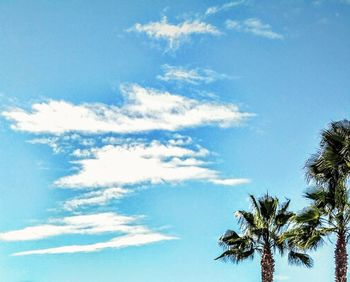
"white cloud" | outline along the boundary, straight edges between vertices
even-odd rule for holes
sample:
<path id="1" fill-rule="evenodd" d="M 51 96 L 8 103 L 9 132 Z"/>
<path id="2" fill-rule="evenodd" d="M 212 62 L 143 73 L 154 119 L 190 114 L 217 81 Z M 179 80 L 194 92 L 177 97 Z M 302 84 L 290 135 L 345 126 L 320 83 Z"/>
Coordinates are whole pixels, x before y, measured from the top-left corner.
<path id="1" fill-rule="evenodd" d="M 177 66 L 163 65 L 162 67 L 165 74 L 157 76 L 158 79 L 165 81 L 174 81 L 190 83 L 190 84 L 211 83 L 217 80 L 231 78 L 224 74 L 220 74 L 210 69 L 190 69 L 182 67 Z"/>
<path id="2" fill-rule="evenodd" d="M 134 234 L 130 234 L 114 238 L 110 241 L 84 245 L 74 245 L 52 248 L 35 250 L 20 252 L 13 254 L 15 256 L 35 255 L 52 254 L 60 254 L 88 252 L 95 252 L 110 248 L 118 249 L 133 246 L 141 246 L 147 244 L 168 240 L 173 240 L 178 238 L 158 233 L 149 232 L 148 233 Z"/>
<path id="3" fill-rule="evenodd" d="M 55 154 L 57 154 L 63 152 L 64 150 L 63 146 L 60 145 L 58 141 L 59 139 L 56 137 L 48 137 L 46 138 L 39 138 L 33 139 L 28 141 L 28 143 L 35 144 L 44 144 L 49 146 Z"/>
<path id="4" fill-rule="evenodd" d="M 222 11 L 225 11 L 232 8 L 240 5 L 244 3 L 246 1 L 233 1 L 224 4 L 220 6 L 216 6 L 210 7 L 206 10 L 205 14 L 206 16 L 215 14 Z"/>
<path id="5" fill-rule="evenodd" d="M 138 246 L 166 240 L 172 240 L 177 238 L 156 232 L 152 231 L 146 227 L 139 225 L 134 225 L 135 221 L 140 217 L 130 216 L 125 216 L 110 212 L 94 214 L 70 216 L 62 218 L 51 219 L 48 223 L 40 225 L 27 227 L 19 230 L 5 232 L 0 234 L 0 241 L 28 241 L 45 239 L 56 236 L 71 235 L 94 235 L 110 233 L 114 235 L 117 234 L 119 235 L 108 241 L 84 245 L 73 245 L 57 247 L 53 248 L 27 251 L 15 253 L 12 255 L 17 256 L 40 254 L 56 254 L 67 253 L 94 252 L 109 248 L 120 248 L 132 246 Z"/>
<path id="6" fill-rule="evenodd" d="M 180 134 L 174 134 L 173 139 L 171 139 L 167 142 L 170 144 L 173 145 L 180 145 L 180 146 L 184 145 L 188 145 L 192 143 L 193 141 L 193 139 L 192 138 L 188 136 L 184 136 Z"/>
<path id="7" fill-rule="evenodd" d="M 143 233 L 148 231 L 148 229 L 142 226 L 136 225 L 129 225 L 139 219 L 136 217 L 119 215 L 111 212 L 106 213 L 70 216 L 56 219 L 51 219 L 48 223 L 41 225 L 27 227 L 19 230 L 11 231 L 0 233 L 0 240 L 5 241 L 23 241 L 38 240 L 56 236 L 72 234 L 77 234 L 94 235 L 112 232 L 114 233 L 118 232 L 125 233 Z"/>
<path id="8" fill-rule="evenodd" d="M 72 150 L 77 145 L 85 147 L 90 147 L 96 144 L 96 142 L 94 139 L 90 138 L 83 137 L 75 133 L 73 134 L 68 134 L 60 136 L 53 136 L 37 138 L 29 140 L 28 143 L 35 144 L 42 144 L 47 145 L 51 148 L 54 153 L 54 154 L 63 153 L 67 153 L 67 152 Z M 84 150 L 82 149 L 77 149 L 77 152 L 73 152 L 77 154 L 79 153 L 79 151 L 84 152 Z"/>
<path id="9" fill-rule="evenodd" d="M 151 22 L 147 24 L 142 24 L 138 23 L 132 28 L 127 31 L 133 31 L 141 33 L 145 33 L 149 37 L 158 40 L 166 40 L 170 49 L 176 49 L 182 41 L 190 37 L 191 35 L 200 34 L 219 35 L 220 33 L 218 29 L 214 26 L 210 24 L 203 22 L 199 20 L 189 21 L 185 21 L 181 23 L 177 24 L 172 24 L 168 22 L 166 17 L 162 17 L 161 21 L 155 22 Z"/>
<path id="10" fill-rule="evenodd" d="M 69 132 L 80 132 L 92 134 L 111 133 L 134 133 L 155 130 L 166 130 L 171 131 L 211 124 L 218 125 L 222 127 L 239 124 L 253 114 L 241 112 L 237 106 L 233 104 L 222 104 L 211 102 L 203 102 L 167 92 L 163 92 L 149 88 L 144 88 L 136 84 L 120 87 L 125 100 L 122 106 L 114 106 L 103 104 L 87 104 L 75 105 L 68 102 L 52 100 L 46 102 L 33 104 L 31 112 L 20 108 L 13 108 L 1 113 L 8 119 L 13 122 L 12 127 L 15 130 L 24 131 L 34 133 L 48 133 L 57 135 Z"/>
<path id="11" fill-rule="evenodd" d="M 72 153 L 72 156 L 79 158 L 81 158 L 88 157 L 92 155 L 91 151 L 88 149 L 83 149 L 77 148 L 79 149 L 75 149 Z"/>
<path id="12" fill-rule="evenodd" d="M 120 199 L 124 198 L 127 194 L 131 193 L 131 191 L 123 188 L 115 187 L 111 187 L 113 188 L 108 188 L 103 190 L 95 191 L 90 192 L 85 194 L 82 196 L 74 198 L 65 202 L 63 207 L 67 210 L 74 210 L 78 208 L 88 206 L 105 205 L 109 202 L 116 199 Z"/>
<path id="13" fill-rule="evenodd" d="M 58 186 L 63 187 L 79 188 L 84 187 L 101 187 L 133 185 L 145 183 L 155 184 L 165 182 L 176 183 L 191 180 L 196 180 L 209 181 L 216 184 L 223 185 L 234 185 L 246 183 L 246 179 L 221 179 L 217 171 L 205 167 L 206 163 L 202 159 L 209 154 L 208 150 L 200 146 L 184 147 L 173 142 L 160 143 L 158 140 L 147 143 L 138 142 L 120 145 L 109 145 L 98 148 L 90 149 L 91 157 L 74 161 L 75 164 L 79 166 L 80 170 L 75 174 L 61 178 L 54 183 Z"/>
<path id="14" fill-rule="evenodd" d="M 270 39 L 283 39 L 284 37 L 283 35 L 273 31 L 270 25 L 268 24 L 263 23 L 260 19 L 254 18 L 250 18 L 243 21 L 239 21 L 229 20 L 226 21 L 226 26 L 228 29 L 232 29 L 245 32 L 250 33 L 254 35 L 264 37 Z"/>
<path id="15" fill-rule="evenodd" d="M 209 181 L 215 184 L 229 186 L 239 185 L 244 184 L 250 183 L 250 180 L 248 179 L 212 179 Z"/>

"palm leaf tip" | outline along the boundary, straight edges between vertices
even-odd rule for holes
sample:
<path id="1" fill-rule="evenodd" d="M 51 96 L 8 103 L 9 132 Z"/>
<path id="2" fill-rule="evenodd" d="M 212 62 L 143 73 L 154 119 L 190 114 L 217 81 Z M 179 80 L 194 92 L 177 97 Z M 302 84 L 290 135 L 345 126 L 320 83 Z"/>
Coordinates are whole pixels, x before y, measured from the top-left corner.
<path id="1" fill-rule="evenodd" d="M 240 237 L 235 231 L 231 230 L 227 230 L 219 239 L 219 245 L 223 245 L 224 246 L 229 245 L 236 241 L 236 240 L 240 238 Z"/>
<path id="2" fill-rule="evenodd" d="M 225 261 L 223 262 L 230 261 L 234 263 L 238 263 L 249 258 L 252 259 L 254 258 L 254 251 L 256 251 L 252 248 L 249 248 L 245 250 L 239 249 L 241 248 L 237 248 L 235 249 L 231 249 L 227 250 L 221 254 L 221 255 L 214 259 L 215 260 L 222 260 Z"/>
<path id="3" fill-rule="evenodd" d="M 311 207 L 304 210 L 294 218 L 297 223 L 313 223 L 311 222 L 317 223 L 319 220 L 321 215 L 320 214 L 319 210 L 315 207 Z"/>
<path id="4" fill-rule="evenodd" d="M 312 258 L 308 255 L 303 253 L 301 253 L 294 251 L 290 251 L 288 255 L 288 260 L 290 264 L 299 265 L 297 266 L 302 265 L 307 267 L 310 268 L 313 266 L 313 262 Z"/>

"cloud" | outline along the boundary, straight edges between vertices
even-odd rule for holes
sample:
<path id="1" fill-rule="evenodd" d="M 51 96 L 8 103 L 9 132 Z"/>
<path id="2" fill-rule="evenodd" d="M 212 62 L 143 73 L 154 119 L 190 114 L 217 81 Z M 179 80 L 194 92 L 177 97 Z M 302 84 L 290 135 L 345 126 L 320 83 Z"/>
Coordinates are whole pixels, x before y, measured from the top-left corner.
<path id="1" fill-rule="evenodd" d="M 190 69 L 178 66 L 163 65 L 162 68 L 165 74 L 157 76 L 158 79 L 165 81 L 173 81 L 184 82 L 197 85 L 197 84 L 204 83 L 208 84 L 221 79 L 226 79 L 231 78 L 224 74 L 220 74 L 210 69 Z"/>
<path id="2" fill-rule="evenodd" d="M 27 227 L 19 230 L 5 232 L 0 234 L 0 240 L 5 241 L 29 241 L 46 239 L 54 236 L 73 235 L 94 235 L 110 233 L 114 234 L 122 234 L 107 241 L 84 245 L 76 245 L 64 246 L 46 249 L 25 251 L 12 254 L 15 256 L 19 256 L 39 254 L 54 254 L 67 253 L 90 252 L 94 252 L 109 248 L 120 248 L 132 246 L 138 246 L 166 240 L 172 240 L 177 238 L 156 232 L 152 231 L 146 227 L 133 224 L 141 217 L 120 215 L 111 212 L 83 215 L 70 216 L 62 218 L 51 219 L 48 223 L 41 225 Z"/>
<path id="3" fill-rule="evenodd" d="M 209 151 L 202 147 L 198 146 L 189 146 L 177 145 L 173 139 L 172 141 L 166 142 L 155 141 L 149 142 L 137 142 L 119 145 L 108 145 L 98 148 L 91 148 L 89 157 L 77 160 L 72 162 L 80 168 L 75 174 L 63 177 L 55 182 L 56 186 L 72 188 L 93 187 L 103 187 L 133 185 L 146 183 L 157 184 L 165 182 L 176 183 L 191 180 L 209 181 L 215 184 L 224 185 L 234 185 L 246 183 L 247 179 L 222 179 L 217 171 L 211 169 L 206 167 L 206 162 L 202 160 L 209 155 Z"/>
<path id="4" fill-rule="evenodd" d="M 280 39 L 278 40 L 285 39 L 283 35 L 276 32 L 272 31 L 271 26 L 268 24 L 263 23 L 260 19 L 254 18 L 250 18 L 243 21 L 239 21 L 229 20 L 226 21 L 226 28 L 253 34 L 254 35 L 267 38 L 270 39 Z"/>
<path id="5" fill-rule="evenodd" d="M 24 131 L 34 133 L 46 133 L 58 135 L 71 132 L 77 132 L 93 134 L 112 133 L 137 133 L 158 130 L 176 131 L 177 130 L 211 124 L 223 127 L 237 125 L 253 115 L 249 113 L 241 112 L 237 106 L 233 104 L 222 104 L 211 102 L 203 102 L 167 92 L 163 92 L 149 88 L 144 88 L 133 83 L 132 85 L 122 86 L 121 91 L 124 97 L 124 104 L 121 106 L 117 106 L 102 104 L 87 104 L 75 105 L 65 101 L 51 100 L 47 102 L 33 104 L 31 112 L 20 108 L 13 108 L 3 112 L 2 115 L 13 123 L 11 127 L 15 130 Z"/>
<path id="6" fill-rule="evenodd" d="M 250 180 L 248 179 L 212 179 L 209 181 L 215 184 L 228 186 L 232 186 L 244 184 L 250 183 Z"/>
<path id="7" fill-rule="evenodd" d="M 163 17 L 160 21 L 156 22 L 151 22 L 147 24 L 142 24 L 138 23 L 128 30 L 140 33 L 145 33 L 149 37 L 153 39 L 160 40 L 164 40 L 168 42 L 168 47 L 171 49 L 175 49 L 179 47 L 180 43 L 187 39 L 191 36 L 196 34 L 200 34 L 219 35 L 220 31 L 214 26 L 210 24 L 203 22 L 199 20 L 189 21 L 185 21 L 181 23 L 177 24 L 172 24 L 168 22 L 166 17 Z"/>
<path id="8" fill-rule="evenodd" d="M 113 188 L 108 188 L 103 190 L 95 191 L 90 192 L 85 194 L 82 196 L 74 198 L 65 202 L 64 205 L 64 209 L 69 210 L 74 210 L 81 207 L 102 205 L 106 205 L 108 203 L 113 200 L 120 199 L 124 198 L 127 195 L 131 193 L 131 191 L 129 190 L 117 187 L 111 187 Z"/>
<path id="9" fill-rule="evenodd" d="M 94 146 L 96 142 L 97 141 L 92 138 L 87 138 L 75 133 L 71 134 L 67 134 L 60 136 L 51 136 L 32 139 L 28 141 L 27 142 L 31 144 L 41 144 L 48 145 L 52 150 L 54 154 L 65 153 L 72 150 L 73 148 L 77 146 L 88 147 Z M 79 149 L 81 151 L 85 151 L 83 150 Z"/>
<path id="10" fill-rule="evenodd" d="M 233 1 L 224 4 L 220 6 L 214 6 L 210 7 L 206 10 L 205 15 L 207 16 L 215 14 L 219 12 L 228 10 L 232 8 L 240 5 L 244 3 L 246 1 Z"/>
<path id="11" fill-rule="evenodd" d="M 112 232 L 114 233 L 118 232 L 127 233 L 143 233 L 148 231 L 148 229 L 142 226 L 134 225 L 129 225 L 138 219 L 138 217 L 120 215 L 110 212 L 105 213 L 70 216 L 62 218 L 51 219 L 48 223 L 41 225 L 27 227 L 19 230 L 11 231 L 0 233 L 0 240 L 5 241 L 28 241 L 45 239 L 51 237 L 72 234 L 94 235 Z"/>
<path id="12" fill-rule="evenodd" d="M 15 253 L 12 255 L 17 256 L 33 255 L 54 254 L 81 253 L 94 252 L 100 251 L 104 249 L 109 249 L 111 248 L 116 249 L 128 247 L 133 246 L 140 246 L 152 243 L 168 240 L 173 240 L 178 238 L 158 233 L 150 232 L 149 233 L 137 234 L 131 234 L 123 236 L 117 237 L 109 241 L 92 244 L 80 245 L 73 245 L 53 248 L 34 250 Z"/>
<path id="13" fill-rule="evenodd" d="M 28 141 L 28 143 L 35 144 L 44 144 L 49 146 L 55 154 L 57 154 L 63 152 L 64 150 L 63 145 L 62 147 L 58 141 L 60 139 L 56 137 L 48 137 L 46 138 L 39 138 L 33 139 Z"/>

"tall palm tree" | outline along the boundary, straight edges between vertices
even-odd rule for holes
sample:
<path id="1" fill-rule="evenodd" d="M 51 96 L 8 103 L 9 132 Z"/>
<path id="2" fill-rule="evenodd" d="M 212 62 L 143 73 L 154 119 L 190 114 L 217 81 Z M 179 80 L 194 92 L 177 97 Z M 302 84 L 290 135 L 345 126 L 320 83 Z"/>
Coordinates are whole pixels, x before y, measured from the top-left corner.
<path id="1" fill-rule="evenodd" d="M 296 248 L 282 240 L 282 236 L 287 229 L 290 221 L 295 214 L 287 210 L 291 201 L 287 200 L 285 203 L 279 204 L 278 198 L 270 196 L 267 194 L 258 199 L 251 195 L 249 196 L 252 204 L 252 212 L 242 211 L 236 212 L 243 234 L 241 235 L 229 229 L 219 240 L 219 244 L 223 246 L 225 250 L 217 259 L 230 260 L 233 262 L 238 263 L 244 260 L 254 257 L 255 253 L 261 254 L 261 277 L 263 282 L 272 282 L 275 268 L 274 254 L 277 249 L 282 255 L 287 250 L 289 251 L 288 258 L 289 262 L 293 264 L 304 265 L 308 267 L 312 267 L 312 260 L 308 255 L 298 252 Z"/>
<path id="2" fill-rule="evenodd" d="M 350 173 L 350 122 L 346 120 L 331 123 L 328 129 L 322 131 L 321 137 L 320 148 L 316 154 L 312 155 L 306 163 L 306 175 L 309 182 L 316 185 L 306 193 L 305 197 L 311 201 L 311 205 L 303 211 L 295 218 L 297 225 L 295 229 L 289 232 L 286 237 L 291 243 L 295 244 L 304 249 L 316 249 L 323 242 L 325 237 L 334 234 L 337 238 L 335 249 L 335 282 L 347 282 L 347 249 L 346 245 L 350 235 L 350 207 L 348 186 L 348 181 Z"/>

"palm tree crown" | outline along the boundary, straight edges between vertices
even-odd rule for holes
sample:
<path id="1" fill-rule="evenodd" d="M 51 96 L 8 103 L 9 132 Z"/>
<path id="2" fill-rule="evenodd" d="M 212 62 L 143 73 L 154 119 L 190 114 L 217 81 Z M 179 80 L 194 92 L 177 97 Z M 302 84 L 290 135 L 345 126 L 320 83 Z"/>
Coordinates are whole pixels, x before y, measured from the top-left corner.
<path id="1" fill-rule="evenodd" d="M 347 281 L 347 254 L 346 245 L 349 238 L 350 210 L 349 194 L 347 185 L 350 173 L 350 122 L 346 120 L 331 123 L 328 129 L 324 130 L 321 135 L 320 150 L 310 158 L 306 163 L 306 174 L 308 181 L 316 185 L 305 194 L 305 197 L 311 201 L 310 206 L 303 210 L 299 215 L 295 217 L 296 227 L 285 234 L 287 241 L 303 249 L 315 249 L 323 243 L 325 237 L 334 234 L 338 237 L 335 250 L 336 268 L 336 282 L 343 282 Z"/>
<path id="2" fill-rule="evenodd" d="M 327 184 L 330 189 L 335 189 L 339 182 L 344 182 L 349 177 L 350 169 L 350 120 L 343 120 L 341 121 L 331 123 L 328 129 L 322 131 L 321 136 L 320 148 L 316 154 L 312 155 L 306 163 L 306 174 L 309 181 L 314 181 L 318 184 Z"/>
<path id="3" fill-rule="evenodd" d="M 288 199 L 285 203 L 280 204 L 278 198 L 270 196 L 267 194 L 258 199 L 251 195 L 249 196 L 252 206 L 252 212 L 242 211 L 236 212 L 243 234 L 241 235 L 229 229 L 219 240 L 219 244 L 223 246 L 225 250 L 217 259 L 229 260 L 233 262 L 238 263 L 246 259 L 254 257 L 255 253 L 261 254 L 261 261 L 262 281 L 273 281 L 274 263 L 273 253 L 277 250 L 282 254 L 288 249 L 288 258 L 290 263 L 295 264 L 301 264 L 309 267 L 313 264 L 311 258 L 306 254 L 298 252 L 296 248 L 281 239 L 284 232 L 288 229 L 289 223 L 294 214 L 288 210 L 290 202 Z"/>

